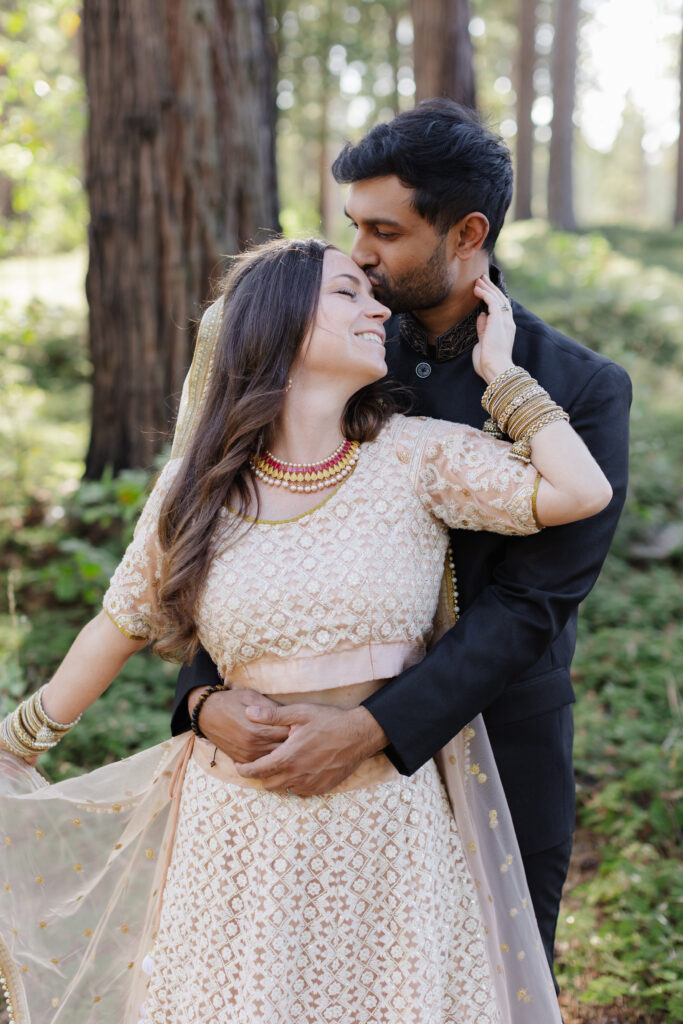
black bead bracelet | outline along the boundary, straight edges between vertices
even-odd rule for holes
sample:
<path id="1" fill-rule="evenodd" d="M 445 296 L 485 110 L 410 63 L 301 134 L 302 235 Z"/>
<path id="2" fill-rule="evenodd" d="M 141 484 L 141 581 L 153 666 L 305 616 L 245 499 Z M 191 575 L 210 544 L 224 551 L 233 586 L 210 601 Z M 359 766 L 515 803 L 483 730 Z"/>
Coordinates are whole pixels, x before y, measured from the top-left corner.
<path id="1" fill-rule="evenodd" d="M 228 690 L 228 687 L 221 683 L 219 684 L 214 684 L 207 688 L 201 693 L 199 698 L 192 711 L 190 718 L 191 729 L 195 735 L 201 738 L 205 738 L 199 727 L 199 716 L 203 705 L 209 696 L 216 692 Z"/>

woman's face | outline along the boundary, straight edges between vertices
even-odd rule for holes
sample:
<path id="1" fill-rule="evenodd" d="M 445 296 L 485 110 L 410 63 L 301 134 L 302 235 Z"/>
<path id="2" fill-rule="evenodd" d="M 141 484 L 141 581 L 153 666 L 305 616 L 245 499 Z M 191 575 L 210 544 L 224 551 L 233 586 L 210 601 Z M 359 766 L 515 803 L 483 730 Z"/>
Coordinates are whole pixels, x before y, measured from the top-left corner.
<path id="1" fill-rule="evenodd" d="M 329 248 L 324 255 L 320 296 L 316 321 L 292 369 L 292 376 L 296 384 L 298 377 L 303 376 L 311 383 L 333 380 L 343 386 L 349 395 L 386 375 L 384 322 L 390 315 L 390 310 L 374 299 L 368 279 L 350 258 L 337 250 Z"/>

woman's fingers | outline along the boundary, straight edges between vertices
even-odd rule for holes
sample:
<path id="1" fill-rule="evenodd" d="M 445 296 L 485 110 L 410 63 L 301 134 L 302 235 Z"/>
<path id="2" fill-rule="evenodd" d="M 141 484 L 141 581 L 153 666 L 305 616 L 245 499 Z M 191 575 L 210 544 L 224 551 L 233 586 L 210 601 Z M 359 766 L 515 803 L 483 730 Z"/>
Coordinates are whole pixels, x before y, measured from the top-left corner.
<path id="1" fill-rule="evenodd" d="M 482 275 L 474 284 L 474 295 L 486 304 L 488 312 L 482 312 L 477 319 L 476 326 L 479 341 L 472 352 L 474 370 L 488 382 L 512 365 L 512 351 L 516 329 L 508 298 L 490 279 L 487 275 Z"/>
<path id="2" fill-rule="evenodd" d="M 480 340 L 483 336 L 487 326 L 488 316 L 486 313 L 483 312 L 478 315 L 476 323 L 476 327 L 478 336 Z"/>
<path id="3" fill-rule="evenodd" d="M 490 279 L 487 275 L 482 275 L 477 281 L 475 285 L 475 293 L 486 302 L 490 312 L 495 312 L 497 308 L 506 311 L 503 307 L 509 307 L 509 303 L 505 295 Z"/>

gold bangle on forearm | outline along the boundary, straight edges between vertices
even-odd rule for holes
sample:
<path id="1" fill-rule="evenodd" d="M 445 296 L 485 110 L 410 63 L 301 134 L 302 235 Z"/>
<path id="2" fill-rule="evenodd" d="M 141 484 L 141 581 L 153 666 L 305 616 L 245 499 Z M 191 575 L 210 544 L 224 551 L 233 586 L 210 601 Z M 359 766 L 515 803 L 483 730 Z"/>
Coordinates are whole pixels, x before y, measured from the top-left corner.
<path id="1" fill-rule="evenodd" d="M 545 404 L 536 409 L 533 414 L 526 419 L 522 427 L 510 434 L 513 440 L 529 439 L 533 431 L 535 426 L 539 421 L 543 421 L 545 417 L 553 413 L 556 408 L 549 404 Z"/>
<path id="2" fill-rule="evenodd" d="M 38 716 L 35 705 L 35 694 L 20 704 L 17 711 L 26 731 L 30 734 L 38 738 L 42 735 L 47 739 L 55 736 L 59 738 L 69 730 L 54 730 L 47 726 Z"/>
<path id="3" fill-rule="evenodd" d="M 34 757 L 39 755 L 44 752 L 44 749 L 39 747 L 31 741 L 14 719 L 15 711 L 4 720 L 2 724 L 2 739 L 6 746 L 10 748 L 14 753 L 21 757 Z"/>
<path id="4" fill-rule="evenodd" d="M 532 389 L 534 385 L 531 381 L 524 380 L 522 381 L 516 381 L 514 387 L 508 389 L 493 401 L 490 404 L 491 415 L 499 422 L 503 416 L 504 412 L 515 400 L 519 400 L 522 395 L 524 395 Z"/>
<path id="5" fill-rule="evenodd" d="M 485 390 L 481 400 L 483 408 L 490 413 L 490 404 L 492 399 L 499 391 L 511 378 L 525 375 L 529 377 L 527 371 L 520 367 L 512 366 L 491 381 Z"/>
<path id="6" fill-rule="evenodd" d="M 24 727 L 20 706 L 14 711 L 10 717 L 9 727 L 15 739 L 22 743 L 28 748 L 32 749 L 33 753 L 42 753 L 49 749 L 56 744 L 57 740 L 54 739 L 52 734 L 42 735 L 35 735 Z"/>
<path id="7" fill-rule="evenodd" d="M 531 426 L 539 417 L 557 407 L 546 394 L 531 400 L 511 415 L 507 425 L 507 432 L 514 440 L 524 437 Z"/>
<path id="8" fill-rule="evenodd" d="M 0 736 L 7 747 L 19 756 L 24 758 L 37 756 L 53 748 L 80 719 L 80 714 L 72 723 L 58 723 L 47 715 L 42 704 L 42 694 L 45 686 L 25 700 L 0 723 Z"/>
<path id="9" fill-rule="evenodd" d="M 71 723 L 58 723 L 51 719 L 46 713 L 43 706 L 43 693 L 46 688 L 47 684 L 45 684 L 34 694 L 28 699 L 31 701 L 42 724 L 56 732 L 66 733 L 80 721 L 82 716 L 80 713 Z"/>
<path id="10" fill-rule="evenodd" d="M 510 401 L 516 397 L 521 393 L 538 384 L 536 380 L 530 377 L 525 371 L 521 376 L 513 378 L 501 386 L 494 394 L 488 404 L 491 415 L 498 419 L 501 413 Z"/>
<path id="11" fill-rule="evenodd" d="M 556 408 L 534 422 L 526 438 L 529 442 L 540 430 L 554 422 L 564 421 L 569 422 L 569 415 L 560 407 L 556 405 Z"/>
<path id="12" fill-rule="evenodd" d="M 569 416 L 561 407 L 556 405 L 551 411 L 541 416 L 534 421 L 528 431 L 513 444 L 509 455 L 527 463 L 531 461 L 531 440 L 542 428 L 560 420 L 569 422 Z"/>
<path id="13" fill-rule="evenodd" d="M 15 739 L 9 727 L 9 715 L 0 724 L 0 738 L 5 746 L 9 748 L 14 753 L 22 757 L 34 756 L 32 753 Z"/>
<path id="14" fill-rule="evenodd" d="M 540 414 L 541 410 L 545 411 L 558 406 L 542 388 L 534 394 L 529 396 L 525 402 L 512 412 L 506 424 L 511 437 L 524 431 L 526 425 Z"/>
<path id="15" fill-rule="evenodd" d="M 533 383 L 533 379 L 526 374 L 522 376 L 513 378 L 507 382 L 504 382 L 500 389 L 495 390 L 486 407 L 488 412 L 493 416 L 500 412 L 511 398 L 521 390 L 529 386 Z"/>
<path id="16" fill-rule="evenodd" d="M 482 405 L 491 417 L 484 426 L 485 431 L 496 436 L 506 432 L 513 440 L 509 455 L 529 463 L 531 455 L 531 439 L 541 428 L 559 420 L 569 420 L 567 413 L 555 403 L 545 389 L 523 368 L 515 366 L 509 368 L 493 380 L 487 387 L 482 398 Z"/>
<path id="17" fill-rule="evenodd" d="M 489 413 L 489 417 L 485 422 L 482 429 L 484 433 L 498 439 L 503 439 L 505 435 L 496 420 L 496 412 L 506 404 L 506 400 L 535 382 L 526 371 L 519 367 L 515 366 L 509 368 L 490 382 L 483 394 L 481 403 L 483 408 Z"/>
<path id="18" fill-rule="evenodd" d="M 56 745 L 64 734 L 53 731 L 40 723 L 36 726 L 35 719 L 31 719 L 29 701 L 25 701 L 13 712 L 13 728 L 17 722 L 23 729 L 23 735 L 28 738 L 31 743 L 46 750 Z"/>
<path id="19" fill-rule="evenodd" d="M 532 399 L 539 397 L 546 394 L 544 390 L 540 385 L 536 384 L 528 387 L 516 394 L 500 414 L 495 417 L 501 430 L 507 432 L 509 422 L 514 413 Z"/>

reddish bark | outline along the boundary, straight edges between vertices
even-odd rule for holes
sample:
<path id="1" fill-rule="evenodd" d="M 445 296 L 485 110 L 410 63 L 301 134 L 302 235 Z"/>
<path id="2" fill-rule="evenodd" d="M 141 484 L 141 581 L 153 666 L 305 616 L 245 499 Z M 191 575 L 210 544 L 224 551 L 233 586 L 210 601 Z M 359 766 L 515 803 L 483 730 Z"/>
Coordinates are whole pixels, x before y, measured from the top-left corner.
<path id="1" fill-rule="evenodd" d="M 92 430 L 85 475 L 98 478 L 106 467 L 148 466 L 165 439 L 178 399 L 194 340 L 191 325 L 210 293 L 211 279 L 221 272 L 221 256 L 236 251 L 263 228 L 278 229 L 271 60 L 263 0 L 217 0 L 200 4 L 182 0 L 87 0 L 83 4 L 83 52 L 90 113 L 86 158 L 91 214 L 89 267 L 86 281 L 93 373 Z"/>

